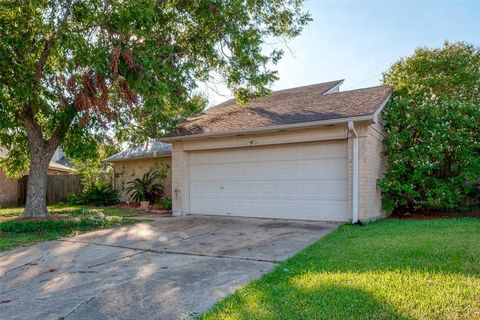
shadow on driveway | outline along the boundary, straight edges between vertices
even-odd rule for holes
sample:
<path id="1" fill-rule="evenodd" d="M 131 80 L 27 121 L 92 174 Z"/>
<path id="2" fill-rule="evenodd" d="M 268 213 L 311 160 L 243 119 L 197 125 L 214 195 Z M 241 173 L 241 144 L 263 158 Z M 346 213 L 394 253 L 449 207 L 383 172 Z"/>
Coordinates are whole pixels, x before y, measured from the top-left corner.
<path id="1" fill-rule="evenodd" d="M 187 318 L 207 310 L 218 300 L 231 293 L 236 289 L 273 268 L 277 262 L 286 259 L 336 228 L 335 224 L 313 222 L 242 218 L 199 216 L 167 218 L 152 222 L 93 232 L 74 237 L 51 241 L 0 253 L 0 314 L 6 319 L 57 319 L 63 317 L 67 319 L 169 319 Z"/>

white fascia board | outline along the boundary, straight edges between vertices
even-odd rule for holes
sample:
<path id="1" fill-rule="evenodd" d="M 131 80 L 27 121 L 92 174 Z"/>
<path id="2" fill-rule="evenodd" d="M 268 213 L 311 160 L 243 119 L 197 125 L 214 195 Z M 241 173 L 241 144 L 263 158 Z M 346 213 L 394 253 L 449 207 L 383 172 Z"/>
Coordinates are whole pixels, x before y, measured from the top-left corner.
<path id="1" fill-rule="evenodd" d="M 390 93 L 385 99 L 379 107 L 375 112 L 373 115 L 373 119 L 376 124 L 378 122 L 380 113 L 381 113 L 388 102 L 392 94 Z"/>
<path id="2" fill-rule="evenodd" d="M 340 118 L 316 121 L 306 122 L 291 124 L 269 126 L 257 128 L 244 129 L 240 130 L 198 134 L 173 137 L 165 137 L 157 139 L 162 142 L 169 142 L 182 140 L 186 140 L 199 139 L 212 137 L 221 137 L 241 135 L 260 133 L 266 133 L 273 132 L 281 130 L 290 130 L 306 128 L 311 128 L 321 126 L 348 123 L 349 121 L 353 121 L 357 122 L 362 121 L 374 121 L 374 114 L 366 115 L 352 117 Z"/>

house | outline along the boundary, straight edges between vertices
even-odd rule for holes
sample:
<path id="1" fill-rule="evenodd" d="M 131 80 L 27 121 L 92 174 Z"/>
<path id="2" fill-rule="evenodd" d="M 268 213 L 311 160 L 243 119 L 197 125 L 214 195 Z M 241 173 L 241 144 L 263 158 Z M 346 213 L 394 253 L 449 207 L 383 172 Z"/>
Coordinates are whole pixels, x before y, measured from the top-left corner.
<path id="1" fill-rule="evenodd" d="M 344 80 L 340 80 L 274 92 L 270 95 L 256 99 L 240 106 L 231 100 L 211 108 L 179 125 L 175 131 L 159 140 L 172 144 L 171 158 L 172 166 L 173 208 L 175 215 L 197 214 L 331 221 L 352 221 L 378 219 L 386 214 L 382 211 L 380 192 L 377 188 L 377 180 L 382 177 L 384 166 L 382 154 L 383 136 L 381 113 L 392 92 L 389 86 L 381 86 L 340 92 L 339 87 Z"/>
<path id="2" fill-rule="evenodd" d="M 65 175 L 75 173 L 75 170 L 62 164 L 58 163 L 52 161 L 52 162 L 49 163 L 48 171 L 48 175 Z"/>
<path id="3" fill-rule="evenodd" d="M 149 141 L 118 153 L 104 160 L 113 167 L 113 185 L 119 192 L 119 198 L 121 202 L 131 201 L 131 196 L 125 192 L 125 187 L 128 182 L 140 177 L 156 164 L 163 164 L 169 167 L 166 178 L 164 182 L 165 190 L 165 196 L 172 197 L 171 176 L 171 145 L 167 143 L 163 143 L 155 140 L 149 140 Z"/>
<path id="4" fill-rule="evenodd" d="M 61 148 L 57 148 L 51 160 L 51 162 L 57 163 L 67 167 L 73 168 L 74 166 L 74 164 L 67 157 L 63 150 Z"/>
<path id="5" fill-rule="evenodd" d="M 20 190 L 19 185 L 19 179 L 14 179 L 8 178 L 2 170 L 0 170 L 0 207 L 10 205 L 16 205 L 19 199 L 19 194 Z M 75 171 L 72 169 L 63 165 L 53 162 L 49 162 L 48 175 L 62 175 L 74 173 Z M 0 149 L 0 158 L 4 158 L 7 157 L 7 152 Z"/>

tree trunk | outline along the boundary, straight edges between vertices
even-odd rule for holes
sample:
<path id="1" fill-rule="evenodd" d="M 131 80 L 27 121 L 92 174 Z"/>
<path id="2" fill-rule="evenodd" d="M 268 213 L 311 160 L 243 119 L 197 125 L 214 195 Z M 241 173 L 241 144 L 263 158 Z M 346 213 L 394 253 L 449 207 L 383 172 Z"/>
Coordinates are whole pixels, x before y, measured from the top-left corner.
<path id="1" fill-rule="evenodd" d="M 35 134 L 31 134 L 28 131 L 30 166 L 27 187 L 26 206 L 21 218 L 43 218 L 48 217 L 48 213 L 46 201 L 47 185 L 47 178 L 49 163 L 57 146 L 50 141 L 45 141 L 41 135 Z"/>
<path id="2" fill-rule="evenodd" d="M 27 218 L 48 217 L 48 212 L 46 202 L 47 177 L 49 161 L 45 161 L 44 157 L 39 157 L 35 156 L 36 159 L 30 159 L 30 167 L 28 179 L 26 203 L 25 209 L 22 215 L 22 218 Z"/>

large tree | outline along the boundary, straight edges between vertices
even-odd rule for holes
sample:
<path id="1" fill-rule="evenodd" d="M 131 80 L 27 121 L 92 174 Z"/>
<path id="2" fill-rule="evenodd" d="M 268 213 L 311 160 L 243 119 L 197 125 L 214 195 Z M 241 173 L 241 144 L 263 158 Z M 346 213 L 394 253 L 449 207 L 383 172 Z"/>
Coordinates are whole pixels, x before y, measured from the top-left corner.
<path id="1" fill-rule="evenodd" d="M 458 43 L 445 43 L 443 47 L 438 49 L 420 48 L 411 56 L 398 60 L 384 75 L 384 83 L 394 87 L 394 94 L 385 111 L 385 126 L 387 135 L 384 140 L 388 167 L 384 178 L 380 183 L 386 209 L 401 211 L 459 209 L 467 198 L 480 191 L 477 181 L 480 177 L 480 48 L 460 42 Z"/>
<path id="2" fill-rule="evenodd" d="M 48 163 L 59 144 L 70 154 L 89 152 L 89 145 L 96 135 L 117 130 L 127 130 L 133 126 L 144 133 L 155 136 L 173 127 L 177 121 L 199 110 L 202 100 L 193 93 L 199 83 L 221 78 L 240 100 L 267 93 L 267 88 L 277 77 L 271 67 L 282 57 L 282 51 L 273 48 L 267 52 L 264 42 L 275 43 L 297 36 L 311 17 L 301 9 L 302 0 L 233 0 L 229 1 L 141 0 L 3 0 L 0 4 L 0 145 L 9 151 L 9 157 L 2 165 L 9 174 L 22 172 L 29 167 L 26 207 L 22 217 L 48 216 L 45 199 Z"/>

